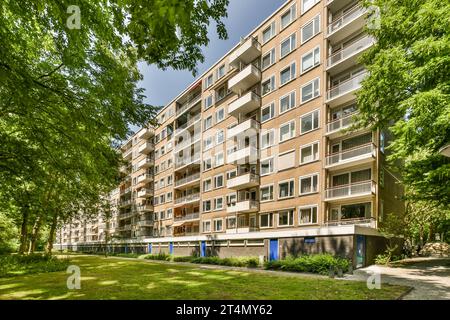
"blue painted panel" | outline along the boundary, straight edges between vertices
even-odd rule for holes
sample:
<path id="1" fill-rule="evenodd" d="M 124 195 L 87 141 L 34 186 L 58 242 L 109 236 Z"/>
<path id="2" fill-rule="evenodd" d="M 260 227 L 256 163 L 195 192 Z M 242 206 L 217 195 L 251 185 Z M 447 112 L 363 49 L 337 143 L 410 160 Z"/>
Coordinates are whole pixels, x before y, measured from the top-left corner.
<path id="1" fill-rule="evenodd" d="M 150 242 L 148 245 L 148 254 L 151 254 L 152 252 L 152 245 Z"/>
<path id="2" fill-rule="evenodd" d="M 269 252 L 269 261 L 277 260 L 279 259 L 278 246 L 278 239 L 270 239 Z"/>
<path id="3" fill-rule="evenodd" d="M 200 251 L 200 255 L 201 257 L 205 257 L 206 255 L 206 241 L 201 241 Z"/>
<path id="4" fill-rule="evenodd" d="M 172 254 L 173 254 L 173 243 L 172 241 L 169 245 L 169 253 Z"/>

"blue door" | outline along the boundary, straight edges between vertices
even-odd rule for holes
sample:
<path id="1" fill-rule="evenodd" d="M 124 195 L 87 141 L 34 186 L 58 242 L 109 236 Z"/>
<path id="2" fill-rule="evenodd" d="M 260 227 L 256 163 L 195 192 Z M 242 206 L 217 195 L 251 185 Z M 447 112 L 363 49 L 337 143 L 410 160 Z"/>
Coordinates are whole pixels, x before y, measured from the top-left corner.
<path id="1" fill-rule="evenodd" d="M 172 254 L 173 254 L 173 242 L 169 243 L 169 253 Z"/>
<path id="2" fill-rule="evenodd" d="M 364 266 L 365 264 L 365 236 L 363 235 L 357 235 L 356 238 L 356 268 L 360 268 Z"/>
<path id="3" fill-rule="evenodd" d="M 151 254 L 152 252 L 152 245 L 150 242 L 148 245 L 148 254 Z"/>
<path id="4" fill-rule="evenodd" d="M 276 260 L 278 260 L 279 256 L 278 250 L 279 248 L 278 243 L 278 239 L 270 239 L 269 252 L 269 261 Z"/>
<path id="5" fill-rule="evenodd" d="M 200 255 L 201 257 L 205 257 L 206 255 L 206 243 L 205 241 L 201 241 L 200 250 Z"/>
<path id="6" fill-rule="evenodd" d="M 124 251 L 126 255 L 128 252 L 128 247 L 126 243 L 125 246 Z"/>

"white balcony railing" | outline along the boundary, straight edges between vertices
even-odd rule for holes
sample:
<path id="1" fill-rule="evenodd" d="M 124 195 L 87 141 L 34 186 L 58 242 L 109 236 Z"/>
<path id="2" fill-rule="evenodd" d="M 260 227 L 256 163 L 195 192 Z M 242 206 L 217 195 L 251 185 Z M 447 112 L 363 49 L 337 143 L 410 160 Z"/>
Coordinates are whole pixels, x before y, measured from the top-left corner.
<path id="1" fill-rule="evenodd" d="M 234 76 L 228 81 L 228 88 L 232 91 L 236 93 L 242 92 L 251 87 L 257 83 L 261 81 L 261 72 L 257 67 L 252 64 L 250 64 L 244 68 L 238 73 Z"/>
<path id="2" fill-rule="evenodd" d="M 361 82 L 367 74 L 367 70 L 351 78 L 328 90 L 327 95 L 327 99 L 328 101 L 360 88 L 361 86 Z"/>
<path id="3" fill-rule="evenodd" d="M 175 182 L 175 186 L 177 187 L 188 183 L 196 180 L 200 179 L 200 173 L 196 173 L 196 174 L 191 175 L 184 178 L 180 179 L 176 181 Z"/>
<path id="4" fill-rule="evenodd" d="M 356 111 L 327 123 L 327 133 L 335 132 L 349 127 L 353 124 L 353 117 L 359 113 Z"/>
<path id="5" fill-rule="evenodd" d="M 253 186 L 259 184 L 259 175 L 253 173 L 247 172 L 227 180 L 227 188 L 232 189 L 241 188 L 245 188 Z"/>
<path id="6" fill-rule="evenodd" d="M 192 164 L 199 161 L 200 159 L 200 154 L 199 156 L 198 154 L 193 156 L 179 159 L 176 159 L 175 164 L 175 168 L 178 168 L 183 167 L 187 165 Z"/>
<path id="7" fill-rule="evenodd" d="M 143 174 L 137 177 L 137 183 L 144 182 L 142 181 L 147 181 L 152 179 L 152 175 L 150 174 Z"/>
<path id="8" fill-rule="evenodd" d="M 196 105 L 201 99 L 201 94 L 198 94 L 189 101 L 182 105 L 176 112 L 176 114 L 177 116 L 183 113 L 187 110 Z"/>
<path id="9" fill-rule="evenodd" d="M 228 164 L 235 163 L 243 164 L 256 162 L 258 158 L 258 148 L 254 147 L 256 146 L 248 146 L 240 149 L 234 148 L 235 149 L 230 149 L 230 151 L 227 155 L 227 162 Z"/>
<path id="10" fill-rule="evenodd" d="M 359 39 L 354 42 L 348 46 L 330 56 L 327 61 L 327 67 L 331 67 L 350 57 L 367 48 L 374 44 L 375 42 L 374 38 L 370 36 L 366 36 Z"/>
<path id="11" fill-rule="evenodd" d="M 185 123 L 179 127 L 175 130 L 175 135 L 177 135 L 196 122 L 200 120 L 201 116 L 201 114 L 198 114 L 191 118 Z"/>
<path id="12" fill-rule="evenodd" d="M 233 137 L 244 133 L 248 130 L 253 132 L 249 132 L 250 135 L 252 133 L 256 135 L 259 131 L 260 127 L 260 123 L 257 121 L 253 119 L 249 119 L 227 130 L 227 139 L 229 139 Z"/>
<path id="13" fill-rule="evenodd" d="M 175 216 L 174 219 L 176 221 L 185 221 L 199 219 L 199 212 L 195 212 L 193 213 L 188 214 L 181 216 Z"/>
<path id="14" fill-rule="evenodd" d="M 261 104 L 261 99 L 259 95 L 252 91 L 249 91 L 241 96 L 237 99 L 232 102 L 228 105 L 228 113 L 235 116 L 239 113 L 246 114 L 259 108 Z"/>
<path id="15" fill-rule="evenodd" d="M 328 166 L 338 164 L 342 162 L 348 162 L 354 160 L 363 156 L 368 155 L 366 156 L 372 155 L 376 148 L 373 143 L 369 143 L 359 146 L 358 146 L 335 153 L 331 154 L 326 157 L 326 165 Z"/>
<path id="16" fill-rule="evenodd" d="M 369 195 L 375 192 L 375 182 L 371 181 L 364 181 L 362 182 L 354 183 L 341 186 L 336 186 L 325 190 L 325 198 L 327 199 L 342 198 L 354 196 Z"/>
<path id="17" fill-rule="evenodd" d="M 347 12 L 337 19 L 331 22 L 328 27 L 328 35 L 329 35 L 335 32 L 343 27 L 352 21 L 358 18 L 364 14 L 367 10 L 366 8 L 359 4 Z"/>
<path id="18" fill-rule="evenodd" d="M 230 54 L 229 59 L 229 64 L 234 67 L 237 68 L 240 62 L 246 64 L 251 62 L 261 55 L 261 45 L 255 38 L 251 37 L 242 42 L 238 48 L 234 52 Z"/>
<path id="19" fill-rule="evenodd" d="M 200 139 L 201 134 L 199 132 L 192 137 L 180 143 L 175 146 L 174 151 L 175 153 L 195 143 L 199 141 Z"/>
<path id="20" fill-rule="evenodd" d="M 188 203 L 186 202 L 196 201 L 200 199 L 200 193 L 194 193 L 196 194 L 191 194 L 183 197 L 177 198 L 175 200 L 175 204 Z"/>

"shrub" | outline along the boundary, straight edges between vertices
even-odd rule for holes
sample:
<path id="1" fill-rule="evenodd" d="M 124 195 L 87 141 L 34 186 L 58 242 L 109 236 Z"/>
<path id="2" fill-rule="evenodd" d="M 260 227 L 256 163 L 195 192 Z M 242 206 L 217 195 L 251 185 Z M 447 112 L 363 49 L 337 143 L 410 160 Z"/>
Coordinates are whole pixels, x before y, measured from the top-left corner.
<path id="1" fill-rule="evenodd" d="M 14 255 L 8 255 L 0 256 L 0 277 L 7 277 L 20 275 L 37 273 L 52 272 L 66 270 L 69 265 L 69 260 L 65 258 L 66 259 L 59 259 L 54 256 L 42 254 L 38 254 L 22 255 L 12 254 Z"/>
<path id="2" fill-rule="evenodd" d="M 258 258 L 254 257 L 234 257 L 230 258 L 208 257 L 195 257 L 191 259 L 191 263 L 208 264 L 219 265 L 239 267 L 256 267 L 260 264 Z"/>
<path id="3" fill-rule="evenodd" d="M 174 256 L 173 259 L 174 262 L 192 262 L 192 260 L 196 257 L 192 256 Z"/>
<path id="4" fill-rule="evenodd" d="M 300 272 L 308 272 L 322 274 L 329 274 L 330 271 L 336 272 L 340 269 L 343 273 L 349 270 L 350 262 L 346 259 L 335 257 L 329 254 L 318 254 L 316 255 L 304 255 L 296 258 L 292 257 L 287 257 L 285 260 L 269 261 L 265 263 L 265 268 L 267 269 L 287 271 Z"/>
<path id="5" fill-rule="evenodd" d="M 171 261 L 172 260 L 172 256 L 169 254 L 163 253 L 160 253 L 156 254 L 148 254 L 143 256 L 144 259 L 155 260 Z"/>

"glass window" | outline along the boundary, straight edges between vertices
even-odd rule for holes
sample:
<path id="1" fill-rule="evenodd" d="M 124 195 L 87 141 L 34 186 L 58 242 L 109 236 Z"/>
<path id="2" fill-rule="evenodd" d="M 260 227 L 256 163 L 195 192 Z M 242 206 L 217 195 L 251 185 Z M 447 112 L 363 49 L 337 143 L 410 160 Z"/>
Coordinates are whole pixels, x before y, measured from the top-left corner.
<path id="1" fill-rule="evenodd" d="M 210 96 L 206 97 L 204 102 L 205 104 L 205 109 L 206 109 L 210 108 L 213 104 L 213 97 L 212 95 L 208 95 Z"/>
<path id="2" fill-rule="evenodd" d="M 302 0 L 302 14 L 309 10 L 311 8 L 317 3 L 321 1 L 319 0 Z"/>
<path id="3" fill-rule="evenodd" d="M 281 226 L 292 226 L 294 223 L 294 210 L 289 210 L 285 211 L 282 211 L 278 213 L 279 218 L 278 221 L 278 225 Z"/>
<path id="4" fill-rule="evenodd" d="M 203 232 L 210 232 L 211 230 L 211 222 L 209 221 L 203 221 Z"/>
<path id="5" fill-rule="evenodd" d="M 275 89 L 275 76 L 271 76 L 270 78 L 262 82 L 262 95 L 265 95 L 271 92 Z"/>
<path id="6" fill-rule="evenodd" d="M 260 217 L 260 228 L 268 228 L 273 226 L 273 214 L 271 213 L 267 213 L 265 214 L 261 214 Z"/>
<path id="7" fill-rule="evenodd" d="M 205 88 L 206 88 L 210 87 L 213 83 L 213 76 L 212 74 L 208 76 L 205 80 Z"/>
<path id="8" fill-rule="evenodd" d="M 274 145 L 274 139 L 275 131 L 273 130 L 271 130 L 267 132 L 261 134 L 261 147 L 262 149 L 267 148 L 273 145 Z"/>
<path id="9" fill-rule="evenodd" d="M 260 190 L 260 195 L 261 201 L 268 201 L 273 200 L 273 185 L 269 185 L 271 186 L 261 187 Z"/>
<path id="10" fill-rule="evenodd" d="M 312 224 L 317 223 L 317 215 L 318 207 L 316 206 L 312 206 L 310 207 L 300 207 L 299 210 L 299 224 Z"/>
<path id="11" fill-rule="evenodd" d="M 288 38 L 283 41 L 280 46 L 280 58 L 283 58 L 293 50 L 295 49 L 296 45 L 296 34 L 294 33 Z"/>
<path id="12" fill-rule="evenodd" d="M 216 117 L 216 123 L 218 123 L 224 120 L 225 116 L 225 113 L 224 108 L 220 108 L 222 109 L 217 110 L 215 115 Z"/>
<path id="13" fill-rule="evenodd" d="M 288 181 L 279 183 L 278 187 L 279 191 L 279 198 L 283 198 L 290 197 L 294 196 L 294 180 L 292 180 Z"/>
<path id="14" fill-rule="evenodd" d="M 300 177 L 300 182 L 299 180 L 300 188 L 300 195 L 304 195 L 306 194 L 318 192 L 318 174 L 315 174 L 315 175 L 303 177 Z"/>
<path id="15" fill-rule="evenodd" d="M 223 143 L 224 139 L 224 130 L 221 130 L 216 133 L 216 143 L 217 145 Z"/>
<path id="16" fill-rule="evenodd" d="M 263 44 L 267 42 L 274 37 L 276 32 L 275 27 L 275 21 L 274 21 L 263 31 L 262 36 Z"/>
<path id="17" fill-rule="evenodd" d="M 305 72 L 320 64 L 320 47 L 318 47 L 313 50 L 302 56 L 302 72 Z"/>
<path id="18" fill-rule="evenodd" d="M 319 143 L 317 142 L 315 143 L 301 148 L 300 151 L 300 164 L 303 164 L 318 160 L 319 158 Z"/>
<path id="19" fill-rule="evenodd" d="M 217 79 L 219 79 L 225 75 L 225 64 L 221 65 L 217 70 Z"/>
<path id="20" fill-rule="evenodd" d="M 261 163 L 261 175 L 267 175 L 273 172 L 274 171 L 274 167 L 273 158 L 269 158 L 271 159 L 262 160 Z"/>
<path id="21" fill-rule="evenodd" d="M 274 102 L 270 103 L 270 104 L 263 107 L 262 106 L 261 113 L 261 122 L 264 122 L 269 120 L 273 118 L 274 116 L 274 106 L 275 106 Z"/>
<path id="22" fill-rule="evenodd" d="M 302 116 L 300 120 L 301 124 L 301 134 L 304 134 L 310 131 L 317 129 L 319 126 L 319 110 L 317 110 L 313 112 L 306 115 Z"/>
<path id="23" fill-rule="evenodd" d="M 296 64 L 294 61 L 291 65 L 284 69 L 280 71 L 280 86 L 285 84 L 294 79 L 295 79 L 296 75 Z"/>
<path id="24" fill-rule="evenodd" d="M 219 166 L 224 164 L 224 156 L 223 152 L 222 152 L 215 154 L 215 167 Z"/>
<path id="25" fill-rule="evenodd" d="M 204 121 L 204 130 L 206 130 L 212 127 L 213 123 L 213 121 L 212 116 L 207 117 Z"/>
<path id="26" fill-rule="evenodd" d="M 285 28 L 287 26 L 293 21 L 295 20 L 296 16 L 296 6 L 295 4 L 291 6 L 288 11 L 285 12 L 281 17 L 281 29 Z"/>
<path id="27" fill-rule="evenodd" d="M 219 198 L 214 199 L 214 204 L 215 210 L 219 210 L 223 209 L 223 198 L 221 197 Z"/>
<path id="28" fill-rule="evenodd" d="M 302 38 L 302 43 L 303 43 L 314 37 L 314 36 L 320 32 L 320 15 L 317 15 L 315 18 L 303 26 L 301 30 Z"/>
<path id="29" fill-rule="evenodd" d="M 304 103 L 318 96 L 319 96 L 319 82 L 320 80 L 321 79 L 317 78 L 301 87 L 301 102 Z"/>
<path id="30" fill-rule="evenodd" d="M 262 71 L 275 63 L 276 56 L 275 58 L 275 48 L 272 48 L 270 51 L 263 55 L 262 60 Z"/>
<path id="31" fill-rule="evenodd" d="M 203 183 L 203 190 L 204 192 L 209 191 L 212 189 L 212 183 L 211 179 L 207 179 L 209 180 L 204 180 Z"/>
<path id="32" fill-rule="evenodd" d="M 280 127 L 280 134 L 279 141 L 282 142 L 294 137 L 295 135 L 295 121 L 291 121 L 291 122 L 285 124 Z"/>
<path id="33" fill-rule="evenodd" d="M 223 220 L 221 219 L 218 219 L 214 220 L 214 230 L 217 231 L 222 231 L 223 224 Z"/>
<path id="34" fill-rule="evenodd" d="M 223 187 L 224 181 L 224 176 L 222 175 L 218 175 L 220 176 L 215 176 L 214 178 L 214 182 L 215 188 L 219 188 Z"/>
<path id="35" fill-rule="evenodd" d="M 285 112 L 295 107 L 296 94 L 295 90 L 280 98 L 280 114 Z"/>
<path id="36" fill-rule="evenodd" d="M 206 200 L 204 201 L 203 202 L 203 212 L 211 211 L 211 200 Z"/>

